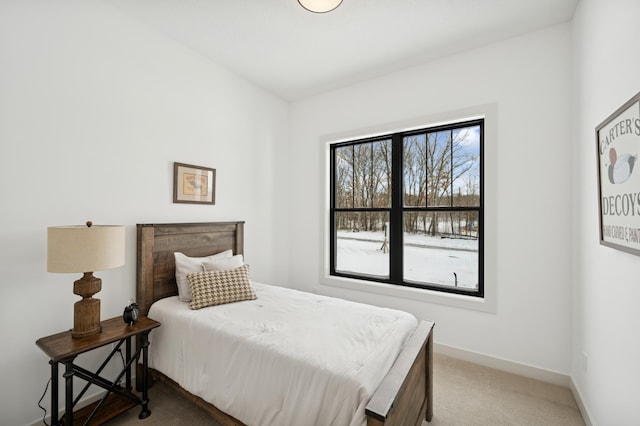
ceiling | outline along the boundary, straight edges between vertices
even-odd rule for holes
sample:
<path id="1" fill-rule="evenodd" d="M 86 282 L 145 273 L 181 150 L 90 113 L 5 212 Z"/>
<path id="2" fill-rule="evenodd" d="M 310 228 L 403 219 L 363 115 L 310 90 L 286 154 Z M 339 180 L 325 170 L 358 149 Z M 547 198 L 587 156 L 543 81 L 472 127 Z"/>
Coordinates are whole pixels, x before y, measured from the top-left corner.
<path id="1" fill-rule="evenodd" d="M 102 0 L 122 12 L 152 27 L 169 37 L 286 100 L 293 101 L 426 62 L 433 59 L 570 20 L 579 0 L 346 0 L 334 11 L 323 14 L 314 14 L 303 9 L 296 0 Z"/>

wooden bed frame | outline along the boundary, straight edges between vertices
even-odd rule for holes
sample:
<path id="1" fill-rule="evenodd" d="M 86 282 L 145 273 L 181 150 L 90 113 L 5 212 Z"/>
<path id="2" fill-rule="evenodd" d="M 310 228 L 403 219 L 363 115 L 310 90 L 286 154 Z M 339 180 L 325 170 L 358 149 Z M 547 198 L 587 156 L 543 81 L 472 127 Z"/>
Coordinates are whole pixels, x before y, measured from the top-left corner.
<path id="1" fill-rule="evenodd" d="M 152 303 L 157 300 L 178 294 L 175 278 L 175 269 L 174 252 L 179 251 L 188 256 L 197 257 L 206 256 L 230 249 L 236 254 L 243 254 L 244 242 L 244 222 L 214 222 L 208 223 L 137 224 L 137 301 L 142 315 L 146 315 Z M 433 413 L 433 342 L 432 331 L 434 322 L 421 321 L 395 362 L 366 406 L 367 425 L 421 425 L 423 420 L 431 421 Z M 166 383 L 206 410 L 222 425 L 242 425 L 242 423 L 198 397 L 189 393 L 172 380 L 153 369 L 153 377 Z"/>

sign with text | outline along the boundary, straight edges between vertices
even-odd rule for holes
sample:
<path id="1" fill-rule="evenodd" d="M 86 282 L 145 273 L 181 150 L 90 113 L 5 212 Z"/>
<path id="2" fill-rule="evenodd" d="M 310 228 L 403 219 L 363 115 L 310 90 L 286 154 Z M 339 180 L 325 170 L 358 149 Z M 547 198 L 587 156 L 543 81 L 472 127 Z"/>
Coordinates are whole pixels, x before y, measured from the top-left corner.
<path id="1" fill-rule="evenodd" d="M 640 165 L 637 164 L 640 152 L 640 92 L 610 116 L 596 128 L 598 167 L 598 181 L 600 216 L 600 244 L 619 249 L 633 254 L 640 255 Z"/>

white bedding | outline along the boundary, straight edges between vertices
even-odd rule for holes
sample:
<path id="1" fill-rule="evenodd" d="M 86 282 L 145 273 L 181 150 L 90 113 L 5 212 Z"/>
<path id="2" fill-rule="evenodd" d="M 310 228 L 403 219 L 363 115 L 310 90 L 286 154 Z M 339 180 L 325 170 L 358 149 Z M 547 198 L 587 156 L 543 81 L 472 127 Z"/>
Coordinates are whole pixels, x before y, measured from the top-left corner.
<path id="1" fill-rule="evenodd" d="M 162 323 L 161 327 L 152 330 L 148 364 L 171 378 L 187 390 L 248 425 L 365 425 L 365 405 L 393 363 L 418 321 L 411 315 L 400 311 L 375 307 L 253 282 L 258 299 L 205 308 L 195 311 L 175 296 L 153 303 L 148 316 Z"/>

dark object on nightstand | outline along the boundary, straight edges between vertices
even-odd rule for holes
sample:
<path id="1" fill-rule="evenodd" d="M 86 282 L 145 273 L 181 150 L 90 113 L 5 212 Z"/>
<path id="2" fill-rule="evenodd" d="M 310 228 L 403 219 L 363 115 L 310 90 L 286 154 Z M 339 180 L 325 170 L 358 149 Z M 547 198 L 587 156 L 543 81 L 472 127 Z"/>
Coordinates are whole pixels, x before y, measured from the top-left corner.
<path id="1" fill-rule="evenodd" d="M 125 308 L 123 314 L 123 319 L 126 324 L 131 325 L 138 321 L 140 315 L 140 311 L 137 303 L 133 302 Z"/>
<path id="2" fill-rule="evenodd" d="M 41 338 L 36 341 L 37 346 L 49 356 L 51 368 L 51 414 L 52 426 L 62 424 L 70 426 L 76 422 L 80 424 L 100 424 L 137 405 L 143 408 L 138 418 L 143 419 L 152 414 L 148 407 L 148 375 L 147 371 L 148 349 L 148 336 L 151 330 L 158 327 L 160 323 L 143 316 L 135 323 L 131 325 L 124 324 L 120 316 L 101 322 L 101 333 L 81 338 L 73 338 L 71 331 L 64 332 Z M 73 363 L 78 355 L 109 344 L 117 343 L 95 374 Z M 112 383 L 99 375 L 114 355 L 119 351 L 123 343 L 125 344 L 125 366 Z M 74 413 L 73 408 L 85 393 L 92 383 L 108 391 L 99 401 L 81 409 Z M 65 382 L 65 413 L 63 422 L 58 421 L 58 363 L 63 363 L 65 367 L 63 375 Z M 132 392 L 131 375 L 131 367 L 142 354 L 142 381 L 141 398 Z M 75 399 L 73 397 L 73 376 L 75 376 L 88 382 Z M 134 353 L 132 353 L 132 337 L 136 337 L 139 342 Z M 125 376 L 125 388 L 117 383 Z"/>

